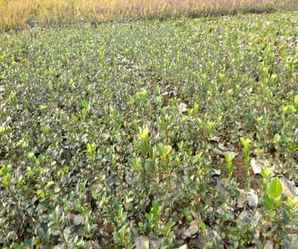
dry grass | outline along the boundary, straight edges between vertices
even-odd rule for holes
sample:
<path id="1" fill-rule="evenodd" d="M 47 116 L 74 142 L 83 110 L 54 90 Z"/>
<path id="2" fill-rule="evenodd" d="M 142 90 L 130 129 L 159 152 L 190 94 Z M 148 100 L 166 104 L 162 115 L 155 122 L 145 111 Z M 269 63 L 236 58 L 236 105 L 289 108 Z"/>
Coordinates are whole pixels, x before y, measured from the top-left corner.
<path id="1" fill-rule="evenodd" d="M 210 13 L 219 13 L 244 9 L 249 10 L 250 8 L 256 10 L 259 8 L 263 10 L 270 8 L 280 7 L 280 2 L 286 3 L 285 1 L 267 0 L 0 0 L 0 28 L 7 29 L 19 27 L 23 28 L 35 22 L 45 26 L 52 24 L 65 24 L 83 22 L 100 22 L 126 18 L 133 19 L 143 17 L 156 17 L 184 15 L 191 15 L 193 16 L 206 15 Z M 289 3 L 296 2 L 296 0 L 287 0 Z"/>

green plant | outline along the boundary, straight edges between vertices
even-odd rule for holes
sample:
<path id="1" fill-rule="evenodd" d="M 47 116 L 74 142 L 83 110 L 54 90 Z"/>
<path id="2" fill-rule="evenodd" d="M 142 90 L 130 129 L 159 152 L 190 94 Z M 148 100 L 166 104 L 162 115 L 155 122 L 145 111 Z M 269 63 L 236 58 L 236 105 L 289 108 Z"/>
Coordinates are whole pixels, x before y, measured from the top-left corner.
<path id="1" fill-rule="evenodd" d="M 140 127 L 139 132 L 136 143 L 137 149 L 140 153 L 142 155 L 145 157 L 151 154 L 152 153 L 151 150 L 152 150 L 150 142 L 150 132 L 147 126 L 141 129 Z"/>
<path id="2" fill-rule="evenodd" d="M 169 165 L 173 151 L 172 147 L 170 145 L 158 144 L 157 147 L 157 153 L 160 160 L 160 166 L 164 169 L 166 169 Z"/>
<path id="3" fill-rule="evenodd" d="M 91 105 L 89 101 L 86 100 L 82 100 L 81 103 L 81 111 L 83 119 L 87 118 L 86 117 L 89 113 L 91 109 Z"/>
<path id="4" fill-rule="evenodd" d="M 251 146 L 252 142 L 251 139 L 247 138 L 240 138 L 240 142 L 242 146 L 244 159 L 247 162 L 245 163 L 249 163 L 250 157 Z"/>
<path id="5" fill-rule="evenodd" d="M 246 169 L 246 181 L 247 189 L 251 188 L 250 187 L 250 158 L 251 146 L 252 142 L 251 139 L 247 138 L 240 137 L 240 141 L 242 148 L 243 154 L 243 158 L 245 163 Z"/>
<path id="6" fill-rule="evenodd" d="M 229 177 L 231 178 L 234 170 L 233 160 L 235 159 L 236 154 L 232 152 L 227 152 L 224 156 L 227 172 Z"/>
<path id="7" fill-rule="evenodd" d="M 92 161 L 93 160 L 95 159 L 96 155 L 96 144 L 92 143 L 93 144 L 88 143 L 86 146 L 86 152 L 88 159 Z"/>
<path id="8" fill-rule="evenodd" d="M 297 94 L 294 98 L 294 105 L 297 112 L 298 109 L 298 96 Z"/>
<path id="9" fill-rule="evenodd" d="M 265 183 L 265 189 L 264 204 L 267 209 L 272 210 L 276 209 L 276 208 L 280 207 L 281 203 L 282 187 L 280 180 L 278 178 L 274 178 Z"/>
<path id="10" fill-rule="evenodd" d="M 115 232 L 114 235 L 115 241 L 118 246 L 123 247 L 131 247 L 131 233 L 130 229 L 129 224 L 127 221 L 127 215 L 125 211 L 122 206 L 117 205 L 116 212 L 115 222 L 118 228 Z"/>
<path id="11" fill-rule="evenodd" d="M 144 224 L 144 228 L 147 233 L 148 233 L 155 230 L 156 231 L 160 230 L 159 229 L 159 225 L 161 213 L 161 205 L 159 202 L 155 201 L 156 202 L 153 202 L 152 206 L 149 212 L 145 215 L 146 219 L 145 223 Z"/>
<path id="12" fill-rule="evenodd" d="M 0 167 L 0 171 L 1 183 L 2 187 L 6 189 L 7 188 L 9 188 L 11 182 L 12 166 L 10 165 L 3 165 Z"/>

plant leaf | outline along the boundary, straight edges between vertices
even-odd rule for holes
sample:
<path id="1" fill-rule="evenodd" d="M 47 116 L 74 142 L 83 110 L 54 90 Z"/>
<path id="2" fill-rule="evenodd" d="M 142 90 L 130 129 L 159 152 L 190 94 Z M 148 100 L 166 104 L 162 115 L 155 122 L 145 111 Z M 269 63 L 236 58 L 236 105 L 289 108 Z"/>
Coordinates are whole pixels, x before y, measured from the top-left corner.
<path id="1" fill-rule="evenodd" d="M 267 189 L 267 193 L 270 198 L 276 199 L 280 198 L 280 197 L 282 193 L 282 186 L 281 182 L 278 178 L 274 178 L 268 185 Z"/>

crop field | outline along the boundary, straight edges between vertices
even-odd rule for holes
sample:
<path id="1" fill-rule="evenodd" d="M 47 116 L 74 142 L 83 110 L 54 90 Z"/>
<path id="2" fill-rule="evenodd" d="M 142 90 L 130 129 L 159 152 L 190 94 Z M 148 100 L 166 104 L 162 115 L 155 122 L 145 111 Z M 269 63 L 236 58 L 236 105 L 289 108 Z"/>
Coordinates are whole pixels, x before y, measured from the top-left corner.
<path id="1" fill-rule="evenodd" d="M 146 20 L 127 23 L 107 23 L 96 26 L 36 28 L 19 32 L 0 33 L 0 248 L 57 248 L 101 248 L 105 249 L 122 248 L 150 249 L 235 248 L 297 249 L 298 239 L 298 31 L 298 11 L 254 14 L 194 19 L 184 17 L 171 20 Z"/>

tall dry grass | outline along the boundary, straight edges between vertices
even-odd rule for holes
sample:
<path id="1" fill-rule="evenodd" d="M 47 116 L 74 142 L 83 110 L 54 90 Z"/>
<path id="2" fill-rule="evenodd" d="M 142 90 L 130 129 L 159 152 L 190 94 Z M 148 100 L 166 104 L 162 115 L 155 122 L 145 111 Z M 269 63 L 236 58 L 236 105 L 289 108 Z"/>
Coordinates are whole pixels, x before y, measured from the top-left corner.
<path id="1" fill-rule="evenodd" d="M 286 0 L 282 1 L 272 0 L 0 0 L 0 28 L 5 29 L 30 26 L 37 22 L 39 25 L 62 24 L 66 24 L 82 22 L 98 22 L 123 19 L 125 18 L 156 17 L 183 15 L 206 15 L 211 12 L 214 13 L 229 12 L 241 9 L 262 9 L 280 7 L 280 2 L 285 3 L 285 1 L 292 2 L 297 2 L 297 0 Z"/>

